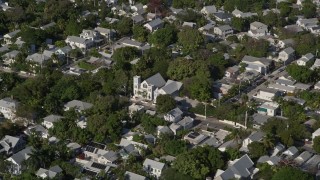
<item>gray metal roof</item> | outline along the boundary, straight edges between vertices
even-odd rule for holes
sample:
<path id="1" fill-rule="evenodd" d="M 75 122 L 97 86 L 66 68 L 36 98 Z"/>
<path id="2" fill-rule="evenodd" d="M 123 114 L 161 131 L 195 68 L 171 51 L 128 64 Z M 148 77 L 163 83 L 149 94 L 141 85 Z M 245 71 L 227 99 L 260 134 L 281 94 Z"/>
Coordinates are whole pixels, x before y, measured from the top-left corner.
<path id="1" fill-rule="evenodd" d="M 288 54 L 291 54 L 295 52 L 295 50 L 291 47 L 289 47 L 285 49 L 281 52 L 284 52 Z"/>
<path id="2" fill-rule="evenodd" d="M 50 114 L 52 115 L 46 116 L 44 119 L 43 117 L 44 121 L 50 122 L 54 123 L 52 122 L 56 122 L 63 118 L 63 116 L 56 115 Z"/>
<path id="3" fill-rule="evenodd" d="M 193 123 L 194 119 L 188 116 L 185 117 L 181 120 L 178 122 L 176 123 L 179 125 L 184 126 L 182 127 L 189 125 L 187 124 Z"/>
<path id="4" fill-rule="evenodd" d="M 149 24 L 150 27 L 156 27 L 162 24 L 164 22 L 160 19 L 159 18 L 155 19 L 148 23 L 146 24 Z"/>
<path id="5" fill-rule="evenodd" d="M 166 92 L 166 94 L 171 94 L 180 90 L 183 84 L 180 82 L 176 81 L 168 80 L 164 87 L 161 88 L 162 90 Z"/>
<path id="6" fill-rule="evenodd" d="M 276 82 L 278 84 L 283 84 L 287 86 L 293 86 L 295 83 L 295 81 L 286 80 L 284 79 L 277 79 Z"/>
<path id="7" fill-rule="evenodd" d="M 18 104 L 19 103 L 11 98 L 7 97 L 8 98 L 4 98 L 0 100 L 0 107 L 8 108 L 11 109 L 15 110 L 17 108 Z"/>
<path id="8" fill-rule="evenodd" d="M 222 31 L 232 30 L 232 27 L 228 25 L 222 25 L 217 27 L 215 27 L 221 30 Z"/>
<path id="9" fill-rule="evenodd" d="M 76 108 L 80 110 L 85 110 L 90 108 L 94 105 L 93 104 L 77 100 L 73 100 L 64 105 L 66 107 L 72 108 Z"/>
<path id="10" fill-rule="evenodd" d="M 301 165 L 301 164 L 305 162 L 313 156 L 313 154 L 307 151 L 303 151 L 305 152 L 302 152 L 299 156 L 294 159 L 294 161 Z"/>
<path id="11" fill-rule="evenodd" d="M 7 152 L 11 147 L 14 148 L 19 142 L 20 141 L 24 141 L 21 138 L 15 137 L 8 135 L 6 135 L 0 142 L 1 146 L 3 146 Z"/>
<path id="12" fill-rule="evenodd" d="M 260 125 L 262 125 L 267 122 L 270 117 L 268 116 L 257 113 L 256 113 L 252 115 L 254 123 L 256 123 Z"/>
<path id="13" fill-rule="evenodd" d="M 248 178 L 251 174 L 248 169 L 252 168 L 254 164 L 250 158 L 247 154 L 245 154 L 239 159 L 231 166 L 224 172 L 219 176 L 223 178 L 221 179 L 231 179 L 235 177 L 236 174 L 242 178 Z"/>
<path id="14" fill-rule="evenodd" d="M 162 170 L 164 168 L 165 164 L 157 161 L 153 160 L 147 158 L 147 160 L 146 158 L 143 164 L 144 167 L 150 167 L 155 169 Z"/>
<path id="15" fill-rule="evenodd" d="M 264 133 L 261 131 L 256 131 L 258 132 L 254 132 L 247 138 L 250 139 L 254 142 L 257 141 L 259 141 L 264 137 Z"/>
<path id="16" fill-rule="evenodd" d="M 16 163 L 20 165 L 22 165 L 22 163 L 23 161 L 28 159 L 31 156 L 28 156 L 32 153 L 32 149 L 34 148 L 30 147 L 26 147 L 26 148 L 11 156 L 10 158 Z"/>
<path id="17" fill-rule="evenodd" d="M 164 86 L 166 83 L 164 79 L 163 78 L 160 73 L 158 73 L 154 75 L 145 80 L 149 85 L 154 85 L 154 86 L 159 88 Z"/>
<path id="18" fill-rule="evenodd" d="M 125 176 L 125 180 L 146 180 L 146 177 L 145 177 L 141 175 L 136 174 L 132 172 L 126 171 L 124 175 Z"/>
<path id="19" fill-rule="evenodd" d="M 175 117 L 183 115 L 183 113 L 178 107 L 168 112 L 168 114 L 169 114 Z"/>

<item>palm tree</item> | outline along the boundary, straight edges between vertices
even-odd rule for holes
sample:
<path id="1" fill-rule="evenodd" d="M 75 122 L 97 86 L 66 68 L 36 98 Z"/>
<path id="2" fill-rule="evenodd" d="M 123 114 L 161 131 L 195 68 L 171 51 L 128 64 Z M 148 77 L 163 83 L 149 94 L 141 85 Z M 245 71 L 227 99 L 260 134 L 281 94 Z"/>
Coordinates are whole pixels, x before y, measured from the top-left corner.
<path id="1" fill-rule="evenodd" d="M 274 137 L 272 134 L 269 133 L 267 134 L 266 135 L 263 139 L 262 142 L 266 148 L 270 148 L 274 147 L 275 138 Z"/>

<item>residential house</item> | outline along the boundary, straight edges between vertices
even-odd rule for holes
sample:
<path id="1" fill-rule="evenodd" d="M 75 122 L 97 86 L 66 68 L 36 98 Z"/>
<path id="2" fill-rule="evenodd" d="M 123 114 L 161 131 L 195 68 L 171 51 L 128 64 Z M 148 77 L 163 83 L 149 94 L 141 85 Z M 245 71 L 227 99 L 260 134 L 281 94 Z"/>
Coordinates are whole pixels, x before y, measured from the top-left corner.
<path id="1" fill-rule="evenodd" d="M 40 27 L 41 30 L 45 30 L 55 26 L 57 24 L 54 22 L 52 22 L 50 23 Z"/>
<path id="2" fill-rule="evenodd" d="M 4 152 L 8 155 L 14 154 L 23 149 L 24 147 L 25 149 L 26 142 L 20 137 L 15 137 L 7 135 L 5 137 L 1 139 L 0 144 L 0 153 Z"/>
<path id="3" fill-rule="evenodd" d="M 32 67 L 38 66 L 39 65 L 41 66 L 52 57 L 50 56 L 46 56 L 48 55 L 41 53 L 43 54 L 38 53 L 34 53 L 34 54 L 27 56 L 26 61 L 32 62 L 36 64 L 32 65 Z"/>
<path id="4" fill-rule="evenodd" d="M 270 156 L 270 157 L 266 155 L 263 155 L 265 156 L 261 156 L 258 160 L 257 163 L 266 163 L 270 165 L 271 166 L 273 166 L 278 165 L 281 160 L 281 158 L 277 156 Z"/>
<path id="5" fill-rule="evenodd" d="M 42 125 L 36 124 L 38 125 L 29 126 L 24 132 L 25 134 L 29 136 L 31 135 L 35 135 L 42 138 L 46 139 L 49 138 L 49 133 L 47 129 L 45 129 Z"/>
<path id="6" fill-rule="evenodd" d="M 150 32 L 154 32 L 154 31 L 159 29 L 163 27 L 164 23 L 160 18 L 157 18 L 148 23 L 143 26 L 148 29 Z"/>
<path id="7" fill-rule="evenodd" d="M 294 160 L 294 162 L 298 164 L 300 166 L 308 160 L 313 156 L 313 154 L 307 151 L 302 152 L 299 156 L 297 156 Z"/>
<path id="8" fill-rule="evenodd" d="M 297 64 L 300 66 L 307 66 L 309 63 L 315 59 L 315 57 L 312 53 L 308 53 L 304 55 L 299 59 L 297 60 Z"/>
<path id="9" fill-rule="evenodd" d="M 61 175 L 63 170 L 57 165 L 55 166 L 54 166 L 48 169 L 41 168 L 36 172 L 36 176 L 39 178 L 46 179 L 52 179 L 60 175 Z"/>
<path id="10" fill-rule="evenodd" d="M 146 158 L 143 164 L 143 168 L 145 172 L 146 171 L 149 174 L 156 177 L 157 178 L 159 178 L 161 176 L 162 172 L 165 168 L 165 164 L 157 161 L 153 160 L 147 158 L 147 160 Z"/>
<path id="11" fill-rule="evenodd" d="M 59 48 L 55 48 L 55 53 L 58 57 L 60 59 L 64 59 L 66 56 L 68 59 L 69 55 L 69 54 L 72 49 L 70 46 L 64 46 L 66 47 Z"/>
<path id="12" fill-rule="evenodd" d="M 281 96 L 281 92 L 275 89 L 267 88 L 263 88 L 259 90 L 258 90 L 257 94 L 253 96 L 255 98 L 267 101 L 273 101 L 274 98 L 277 97 Z"/>
<path id="13" fill-rule="evenodd" d="M 259 114 L 261 114 L 271 116 L 276 116 L 279 110 L 279 106 L 280 106 L 278 103 L 274 102 L 266 102 L 264 103 L 260 106 L 259 107 L 257 110 Z"/>
<path id="14" fill-rule="evenodd" d="M 226 38 L 228 36 L 233 34 L 233 30 L 231 26 L 227 25 L 221 25 L 223 26 L 214 27 L 214 33 L 222 37 L 222 38 Z"/>
<path id="15" fill-rule="evenodd" d="M 98 31 L 94 30 L 82 30 L 82 33 L 79 35 L 80 37 L 81 38 L 93 41 L 95 43 L 100 43 L 102 40 L 101 34 Z"/>
<path id="16" fill-rule="evenodd" d="M 240 179 L 252 179 L 254 175 L 258 172 L 258 169 L 254 167 L 254 163 L 253 162 L 247 154 L 245 154 L 240 158 L 233 161 L 230 161 L 228 168 L 225 171 L 218 169 L 214 178 L 216 180 L 221 180 Z"/>
<path id="17" fill-rule="evenodd" d="M 205 135 L 197 132 L 189 132 L 189 133 L 185 135 L 183 139 L 186 141 L 187 141 L 191 144 L 196 145 L 198 145 L 208 138 L 209 137 Z"/>
<path id="18" fill-rule="evenodd" d="M 280 52 L 277 60 L 278 62 L 280 61 L 284 63 L 286 65 L 293 61 L 295 58 L 295 50 L 291 47 L 289 47 L 285 49 Z"/>
<path id="19" fill-rule="evenodd" d="M 147 178 L 141 175 L 139 175 L 129 171 L 126 171 L 124 175 L 124 180 L 147 180 Z"/>
<path id="20" fill-rule="evenodd" d="M 314 138 L 320 136 L 320 128 L 317 129 L 317 130 L 312 133 L 312 140 L 314 140 Z"/>
<path id="21" fill-rule="evenodd" d="M 132 16 L 131 19 L 133 20 L 134 24 L 138 24 L 139 25 L 144 23 L 145 21 L 144 17 L 141 15 L 135 15 L 137 16 Z"/>
<path id="22" fill-rule="evenodd" d="M 170 80 L 168 80 L 164 86 L 159 89 L 155 92 L 156 97 L 160 95 L 166 95 L 177 96 L 179 95 L 179 91 L 180 91 L 183 85 L 181 82 Z"/>
<path id="23" fill-rule="evenodd" d="M 310 68 L 312 70 L 313 70 L 320 67 L 320 59 L 316 59 L 314 63 Z"/>
<path id="24" fill-rule="evenodd" d="M 229 66 L 225 72 L 225 77 L 230 78 L 236 78 L 239 74 L 240 70 L 239 66 L 235 65 L 235 66 L 230 67 Z"/>
<path id="25" fill-rule="evenodd" d="M 29 158 L 31 153 L 32 153 L 32 147 L 26 147 L 26 148 L 14 154 L 10 157 L 5 160 L 10 163 L 10 167 L 9 172 L 14 175 L 20 175 L 25 168 L 25 167 L 23 162 Z"/>
<path id="26" fill-rule="evenodd" d="M 214 13 L 213 15 L 216 20 L 216 21 L 228 23 L 231 22 L 232 16 L 233 15 L 223 12 L 216 12 L 218 13 Z"/>
<path id="27" fill-rule="evenodd" d="M 319 168 L 320 160 L 320 155 L 317 155 L 317 154 L 313 156 L 306 162 L 301 166 L 302 169 L 311 173 L 315 173 L 314 174 L 318 172 Z"/>
<path id="28" fill-rule="evenodd" d="M 74 36 L 68 36 L 66 40 L 65 41 L 66 43 L 72 47 L 72 49 L 74 49 L 78 48 L 82 50 L 86 50 L 90 48 L 94 45 L 94 42 L 90 39 L 85 39 L 80 37 Z"/>
<path id="29" fill-rule="evenodd" d="M 54 115 L 52 114 L 50 115 L 49 115 L 44 118 L 43 117 L 43 121 L 42 125 L 46 127 L 48 129 L 52 128 L 54 125 L 54 123 L 60 121 L 63 117 L 58 115 Z"/>
<path id="30" fill-rule="evenodd" d="M 141 99 L 143 100 L 152 101 L 156 102 L 156 99 L 158 95 L 165 95 L 165 94 L 173 96 L 177 96 L 179 91 L 182 87 L 182 83 L 180 82 L 169 80 L 166 83 L 162 76 L 158 73 L 154 75 L 145 80 L 141 83 L 141 77 L 139 76 L 134 76 L 133 88 L 134 92 L 133 94 L 135 98 Z"/>
<path id="31" fill-rule="evenodd" d="M 167 126 L 157 126 L 157 137 L 160 137 L 162 133 L 163 134 L 173 134 L 172 130 Z"/>
<path id="32" fill-rule="evenodd" d="M 93 104 L 77 100 L 74 100 L 70 101 L 64 105 L 64 110 L 67 111 L 73 108 L 77 111 L 80 112 L 84 111 L 91 108 L 92 106 L 93 108 Z"/>
<path id="33" fill-rule="evenodd" d="M 268 26 L 260 22 L 254 21 L 256 22 L 251 23 L 250 26 L 250 30 L 248 31 L 248 35 L 252 37 L 256 38 L 264 36 L 269 35 Z"/>
<path id="34" fill-rule="evenodd" d="M 260 129 L 262 125 L 263 125 L 271 118 L 268 116 L 257 113 L 255 113 L 252 115 L 253 121 L 253 128 L 258 129 Z"/>
<path id="35" fill-rule="evenodd" d="M 100 27 L 96 27 L 94 30 L 100 34 L 104 38 L 109 41 L 115 37 L 116 33 L 117 32 L 113 29 L 109 29 Z"/>
<path id="36" fill-rule="evenodd" d="M 285 96 L 283 99 L 286 101 L 293 102 L 302 106 L 306 103 L 306 101 L 302 99 L 294 97 L 295 96 Z"/>
<path id="37" fill-rule="evenodd" d="M 246 65 L 246 70 L 252 70 L 258 72 L 262 74 L 266 74 L 269 73 L 272 64 L 272 60 L 264 58 L 260 58 L 249 56 L 247 56 L 247 55 L 243 57 L 242 62 L 243 64 L 244 62 L 247 66 Z"/>
<path id="38" fill-rule="evenodd" d="M 20 30 L 16 30 L 14 31 L 4 35 L 3 37 L 4 39 L 5 44 L 13 44 L 13 39 L 18 35 L 16 34 L 20 33 Z"/>
<path id="39" fill-rule="evenodd" d="M 1 47 L 0 48 L 0 53 L 4 53 L 9 51 L 10 49 L 9 50 L 9 45 L 5 45 Z M 0 39 L 1 41 L 1 37 Z"/>
<path id="40" fill-rule="evenodd" d="M 277 44 L 278 47 L 282 49 L 283 48 L 291 47 L 295 45 L 295 41 L 292 39 L 286 39 L 282 40 L 279 40 Z"/>
<path id="41" fill-rule="evenodd" d="M 8 52 L 2 56 L 3 60 L 3 66 L 9 66 L 14 63 L 16 58 L 20 52 L 21 51 L 14 50 L 9 52 Z"/>
<path id="42" fill-rule="evenodd" d="M 142 112 L 144 110 L 144 106 L 133 103 L 133 104 L 128 107 L 129 113 L 130 117 L 131 116 L 135 113 L 138 112 Z"/>
<path id="43" fill-rule="evenodd" d="M 192 22 L 183 22 L 182 27 L 185 27 L 194 28 L 198 25 L 196 23 Z"/>
<path id="44" fill-rule="evenodd" d="M 8 98 L 4 98 L 0 100 L 0 111 L 6 119 L 13 120 L 16 118 L 16 110 L 19 104 L 16 100 L 13 100 L 12 98 L 6 97 Z"/>
<path id="45" fill-rule="evenodd" d="M 212 14 L 217 12 L 217 8 L 213 5 L 209 6 L 204 6 L 201 10 L 200 12 L 203 14 L 208 16 Z"/>
<path id="46" fill-rule="evenodd" d="M 188 116 L 185 117 L 181 120 L 176 123 L 179 125 L 180 125 L 182 129 L 187 130 L 192 128 L 193 126 L 194 119 Z"/>
<path id="47" fill-rule="evenodd" d="M 123 138 L 122 138 L 120 142 L 119 146 L 122 147 L 122 148 L 119 153 L 120 155 L 123 159 L 127 159 L 129 156 L 130 155 L 138 156 L 142 151 L 144 148 L 144 150 L 148 148 L 148 145 L 137 142 Z"/>
<path id="48" fill-rule="evenodd" d="M 227 149 L 232 148 L 237 148 L 238 146 L 237 140 L 236 142 L 233 138 L 232 140 L 230 140 L 226 142 L 225 142 L 219 146 L 218 150 L 222 152 L 225 152 Z"/>
<path id="49" fill-rule="evenodd" d="M 304 31 L 303 28 L 295 24 L 291 25 L 288 25 L 284 27 L 287 31 L 294 33 L 300 33 Z"/>
<path id="50" fill-rule="evenodd" d="M 319 20 L 317 18 L 313 18 L 307 19 L 299 18 L 296 22 L 296 24 L 306 30 L 309 30 L 314 27 L 317 27 L 318 25 Z"/>
<path id="51" fill-rule="evenodd" d="M 257 131 L 252 133 L 251 132 L 251 136 L 250 134 L 246 139 L 244 139 L 242 143 L 242 147 L 239 149 L 242 151 L 246 151 L 247 153 L 248 149 L 248 145 L 252 143 L 253 142 L 261 142 L 265 134 L 261 131 Z"/>
<path id="52" fill-rule="evenodd" d="M 273 149 L 271 153 L 271 156 L 277 156 L 281 154 L 279 153 L 281 153 L 285 150 L 285 146 L 282 144 L 281 143 L 277 143 L 275 147 Z"/>
<path id="53" fill-rule="evenodd" d="M 92 143 L 89 145 L 87 145 L 83 153 L 84 153 L 86 159 L 87 159 L 90 161 L 96 162 L 102 164 L 115 163 L 118 159 L 118 153 L 111 151 L 105 150 L 105 145 L 97 143 Z"/>
<path id="54" fill-rule="evenodd" d="M 292 146 L 287 149 L 287 150 L 282 153 L 282 157 L 284 157 L 286 159 L 292 159 L 296 158 L 299 154 L 299 153 L 298 149 L 294 146 Z"/>
<path id="55" fill-rule="evenodd" d="M 232 15 L 238 18 L 249 18 L 253 16 L 258 16 L 258 14 L 256 13 L 247 12 L 243 12 L 237 9 L 235 9 L 232 13 Z"/>
<path id="56" fill-rule="evenodd" d="M 118 165 L 107 163 L 109 164 L 103 164 L 91 161 L 86 161 L 86 163 L 84 164 L 82 164 L 82 173 L 86 174 L 92 177 L 98 176 L 100 174 L 108 174 L 111 168 L 116 168 L 117 166 Z"/>
<path id="57" fill-rule="evenodd" d="M 183 113 L 178 107 L 170 111 L 166 114 L 165 113 L 164 118 L 166 121 L 175 123 L 181 120 L 182 118 Z"/>

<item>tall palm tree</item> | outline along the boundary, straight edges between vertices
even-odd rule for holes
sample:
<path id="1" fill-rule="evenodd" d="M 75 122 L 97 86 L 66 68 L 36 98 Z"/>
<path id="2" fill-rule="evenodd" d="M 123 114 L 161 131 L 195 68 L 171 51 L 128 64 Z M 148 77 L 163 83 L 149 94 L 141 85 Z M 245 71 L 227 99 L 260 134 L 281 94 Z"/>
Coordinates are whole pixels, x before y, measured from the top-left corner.
<path id="1" fill-rule="evenodd" d="M 267 134 L 266 134 L 262 141 L 262 143 L 263 143 L 265 147 L 270 148 L 274 147 L 275 143 L 275 139 L 273 135 L 269 133 Z"/>

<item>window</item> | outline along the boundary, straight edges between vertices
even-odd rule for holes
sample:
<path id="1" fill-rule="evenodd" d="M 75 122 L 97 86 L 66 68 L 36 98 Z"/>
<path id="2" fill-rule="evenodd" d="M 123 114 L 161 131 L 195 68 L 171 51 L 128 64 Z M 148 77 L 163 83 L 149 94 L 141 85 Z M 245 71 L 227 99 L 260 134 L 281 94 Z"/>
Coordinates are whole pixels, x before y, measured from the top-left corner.
<path id="1" fill-rule="evenodd" d="M 143 84 L 143 88 L 147 88 L 147 84 Z"/>

